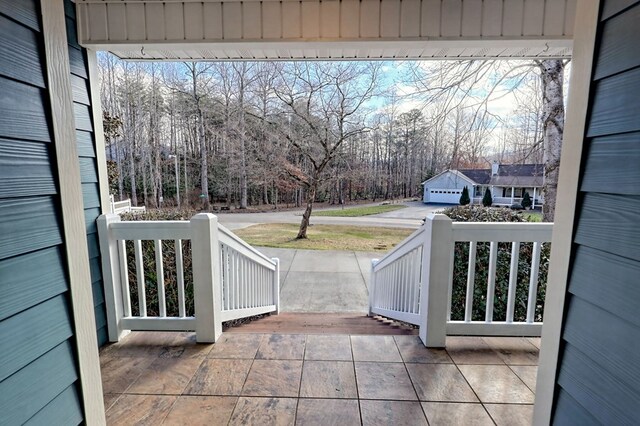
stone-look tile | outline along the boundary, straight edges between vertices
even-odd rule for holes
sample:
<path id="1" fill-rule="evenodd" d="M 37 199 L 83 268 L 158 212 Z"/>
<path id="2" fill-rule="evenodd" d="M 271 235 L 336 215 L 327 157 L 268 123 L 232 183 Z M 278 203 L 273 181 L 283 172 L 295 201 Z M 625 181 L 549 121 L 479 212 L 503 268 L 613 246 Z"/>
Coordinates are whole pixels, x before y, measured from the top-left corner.
<path id="1" fill-rule="evenodd" d="M 238 398 L 234 397 L 198 396 L 181 396 L 177 400 L 162 425 L 179 426 L 187 424 L 191 426 L 218 426 L 227 425 L 234 409 Z"/>
<path id="2" fill-rule="evenodd" d="M 417 400 L 417 397 L 406 370 L 404 364 L 400 363 L 384 363 L 358 362 L 355 364 L 357 385 L 360 398 L 367 399 Z"/>
<path id="3" fill-rule="evenodd" d="M 490 365 L 459 365 L 460 370 L 480 399 L 484 403 L 517 403 L 532 404 L 534 401 L 534 395 L 515 374 L 508 366 Z"/>
<path id="4" fill-rule="evenodd" d="M 518 405 L 496 404 L 484 404 L 487 410 L 497 425 L 498 426 L 528 426 L 532 424 L 533 416 L 533 405 Z"/>
<path id="5" fill-rule="evenodd" d="M 210 358 L 237 358 L 254 359 L 258 349 L 262 341 L 263 335 L 257 334 L 227 333 L 222 335 L 219 341 L 214 344 L 212 349 L 207 356 Z"/>
<path id="6" fill-rule="evenodd" d="M 258 350 L 256 357 L 257 359 L 286 360 L 302 360 L 304 355 L 305 342 L 306 338 L 305 335 L 293 335 L 273 334 L 275 335 L 265 336 Z"/>
<path id="7" fill-rule="evenodd" d="M 106 411 L 112 406 L 121 395 L 122 394 L 106 393 L 103 396 L 104 406 Z"/>
<path id="8" fill-rule="evenodd" d="M 452 363 L 452 361 L 445 349 L 436 349 L 426 348 L 418 336 L 401 335 L 397 336 L 394 336 L 397 346 L 405 363 Z"/>
<path id="9" fill-rule="evenodd" d="M 536 384 L 538 367 L 536 366 L 511 366 L 511 368 L 515 373 L 525 384 L 531 391 L 535 393 Z"/>
<path id="10" fill-rule="evenodd" d="M 177 334 L 173 332 L 131 332 L 118 343 L 110 344 L 102 348 L 100 352 L 100 356 L 129 357 L 158 357 L 163 351 L 166 346 L 172 346 Z"/>
<path id="11" fill-rule="evenodd" d="M 239 395 L 244 384 L 250 368 L 252 364 L 253 360 L 231 359 L 205 359 L 187 387 L 184 393 L 192 395 Z"/>
<path id="12" fill-rule="evenodd" d="M 161 423 L 167 415 L 178 396 L 135 395 L 122 395 L 106 413 L 107 424 L 112 426 L 127 425 L 157 425 Z"/>
<path id="13" fill-rule="evenodd" d="M 298 397 L 302 368 L 302 361 L 292 360 L 255 360 L 250 371 L 245 384 L 242 390 L 242 395 L 253 396 Z"/>
<path id="14" fill-rule="evenodd" d="M 487 343 L 507 365 L 537 365 L 539 350 L 525 338 L 513 337 L 485 337 L 484 339 Z"/>
<path id="15" fill-rule="evenodd" d="M 357 398 L 357 393 L 353 363 L 340 361 L 305 361 L 303 368 L 300 392 L 300 397 L 317 398 Z"/>
<path id="16" fill-rule="evenodd" d="M 241 397 L 238 401 L 230 421 L 228 425 L 264 425 L 283 426 L 294 425 L 296 413 L 297 400 L 294 398 L 253 398 Z"/>
<path id="17" fill-rule="evenodd" d="M 490 417 L 481 404 L 477 403 L 449 403 L 423 402 L 422 405 L 428 421 L 431 426 L 465 425 L 466 426 L 493 426 L 494 424 Z"/>
<path id="18" fill-rule="evenodd" d="M 505 364 L 494 350 L 480 337 L 459 337 L 455 336 L 446 338 L 446 350 L 456 364 Z"/>
<path id="19" fill-rule="evenodd" d="M 351 340 L 353 355 L 355 361 L 386 362 L 403 362 L 394 340 L 393 336 L 368 336 L 351 336 Z"/>
<path id="20" fill-rule="evenodd" d="M 121 393 L 127 390 L 130 386 L 154 360 L 153 358 L 143 357 L 104 357 L 100 359 L 103 390 L 104 393 Z"/>
<path id="21" fill-rule="evenodd" d="M 322 360 L 345 361 L 351 361 L 352 357 L 350 339 L 348 335 L 308 335 L 306 341 L 305 360 Z"/>
<path id="22" fill-rule="evenodd" d="M 358 426 L 361 424 L 360 419 L 359 405 L 357 400 L 320 399 L 300 399 L 298 403 L 296 421 L 296 426 L 311 426 L 324 425 L 347 426 Z"/>
<path id="23" fill-rule="evenodd" d="M 361 400 L 360 403 L 362 415 L 362 422 L 363 426 L 396 425 L 418 426 L 428 424 L 419 402 L 393 401 L 381 401 Z"/>
<path id="24" fill-rule="evenodd" d="M 541 338 L 539 337 L 532 337 L 526 339 L 532 344 L 539 349 L 541 348 Z"/>
<path id="25" fill-rule="evenodd" d="M 449 364 L 406 364 L 411 380 L 415 387 L 419 399 L 423 401 L 476 402 L 478 401 L 473 392 L 456 366 Z"/>
<path id="26" fill-rule="evenodd" d="M 177 357 L 184 358 L 204 358 L 212 349 L 214 345 L 210 344 L 197 343 L 195 333 L 191 332 L 184 332 L 180 333 L 174 333 L 174 338 L 169 345 L 164 345 L 158 357 L 165 358 L 173 358 Z"/>
<path id="27" fill-rule="evenodd" d="M 203 361 L 198 358 L 157 358 L 147 367 L 133 384 L 127 389 L 127 393 L 153 394 L 181 394 L 189 383 L 197 369 Z"/>

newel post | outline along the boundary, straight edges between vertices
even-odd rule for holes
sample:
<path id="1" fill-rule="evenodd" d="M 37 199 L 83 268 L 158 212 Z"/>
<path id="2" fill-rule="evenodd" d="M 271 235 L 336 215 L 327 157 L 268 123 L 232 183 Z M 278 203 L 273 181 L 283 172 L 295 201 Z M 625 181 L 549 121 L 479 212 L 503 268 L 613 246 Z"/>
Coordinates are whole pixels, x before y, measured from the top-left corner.
<path id="1" fill-rule="evenodd" d="M 272 258 L 272 260 L 275 264 L 274 278 L 273 289 L 273 297 L 274 303 L 276 310 L 271 314 L 277 315 L 279 314 L 280 302 L 280 293 L 279 295 L 280 287 L 280 262 L 279 258 Z"/>
<path id="2" fill-rule="evenodd" d="M 375 301 L 375 267 L 379 261 L 379 259 L 372 259 L 371 261 L 370 278 L 368 291 L 369 293 L 369 316 L 373 316 L 374 314 L 373 310 Z"/>
<path id="3" fill-rule="evenodd" d="M 104 288 L 109 342 L 117 342 L 122 338 L 125 331 L 121 326 L 121 320 L 123 317 L 123 298 L 121 280 L 121 271 L 118 241 L 112 237 L 111 226 L 114 223 L 120 222 L 120 216 L 115 214 L 107 214 L 98 216 L 97 223 Z"/>
<path id="4" fill-rule="evenodd" d="M 221 272 L 217 217 L 209 213 L 200 213 L 191 218 L 191 222 L 192 241 L 191 239 L 195 313 L 196 325 L 196 341 L 200 343 L 213 343 L 222 335 L 221 307 Z"/>
<path id="5" fill-rule="evenodd" d="M 446 339 L 447 308 L 449 304 L 447 300 L 449 294 L 448 289 L 452 278 L 453 250 L 452 220 L 444 214 L 431 214 L 426 217 L 422 260 L 421 283 L 419 336 L 426 347 L 444 347 Z"/>

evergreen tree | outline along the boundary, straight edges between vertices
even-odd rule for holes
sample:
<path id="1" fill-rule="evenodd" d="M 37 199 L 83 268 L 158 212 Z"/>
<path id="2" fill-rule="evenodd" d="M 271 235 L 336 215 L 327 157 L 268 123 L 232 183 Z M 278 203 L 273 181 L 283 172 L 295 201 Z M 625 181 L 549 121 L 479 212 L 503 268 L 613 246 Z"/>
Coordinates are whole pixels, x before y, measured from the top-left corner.
<path id="1" fill-rule="evenodd" d="M 459 204 L 464 206 L 470 204 L 471 200 L 470 199 L 468 189 L 466 185 L 463 189 L 461 196 L 459 200 Z"/>
<path id="2" fill-rule="evenodd" d="M 492 204 L 492 196 L 491 192 L 489 188 L 487 188 L 483 197 L 482 202 L 483 206 L 488 207 L 490 207 Z"/>
<path id="3" fill-rule="evenodd" d="M 532 205 L 532 201 L 528 192 L 525 192 L 522 199 L 521 204 L 523 208 L 527 209 L 531 207 Z"/>

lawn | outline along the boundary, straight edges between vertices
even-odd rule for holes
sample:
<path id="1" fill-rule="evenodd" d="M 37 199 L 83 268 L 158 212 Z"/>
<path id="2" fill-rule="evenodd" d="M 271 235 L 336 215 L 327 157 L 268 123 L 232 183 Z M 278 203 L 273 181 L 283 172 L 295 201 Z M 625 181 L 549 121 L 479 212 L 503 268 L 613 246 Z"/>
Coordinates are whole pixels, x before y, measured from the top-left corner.
<path id="1" fill-rule="evenodd" d="M 374 251 L 388 251 L 414 231 L 410 229 L 353 226 L 339 225 L 313 225 L 308 228 L 308 239 L 300 240 L 295 239 L 299 228 L 298 224 L 261 224 L 233 231 L 239 236 L 250 244 L 260 246 L 282 248 L 323 250 Z"/>
<path id="2" fill-rule="evenodd" d="M 526 211 L 522 213 L 528 222 L 542 222 L 542 217 L 543 217 L 541 212 L 531 211 Z"/>
<path id="3" fill-rule="evenodd" d="M 356 207 L 341 209 L 323 210 L 312 213 L 312 216 L 320 216 L 343 217 L 355 217 L 379 214 L 401 209 L 407 207 L 404 205 L 394 204 L 396 205 L 383 205 L 360 207 Z"/>

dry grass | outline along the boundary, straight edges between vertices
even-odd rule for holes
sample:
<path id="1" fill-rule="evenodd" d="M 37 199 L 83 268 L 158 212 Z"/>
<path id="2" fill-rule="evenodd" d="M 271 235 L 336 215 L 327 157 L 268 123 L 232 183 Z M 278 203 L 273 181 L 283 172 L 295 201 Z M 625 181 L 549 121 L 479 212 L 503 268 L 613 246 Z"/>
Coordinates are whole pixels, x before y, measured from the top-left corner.
<path id="1" fill-rule="evenodd" d="M 313 225 L 308 228 L 307 239 L 295 240 L 299 227 L 295 224 L 261 224 L 233 231 L 239 236 L 250 244 L 260 246 L 282 248 L 324 250 L 375 251 L 386 251 L 392 248 L 414 231 L 409 229 L 334 225 Z"/>

